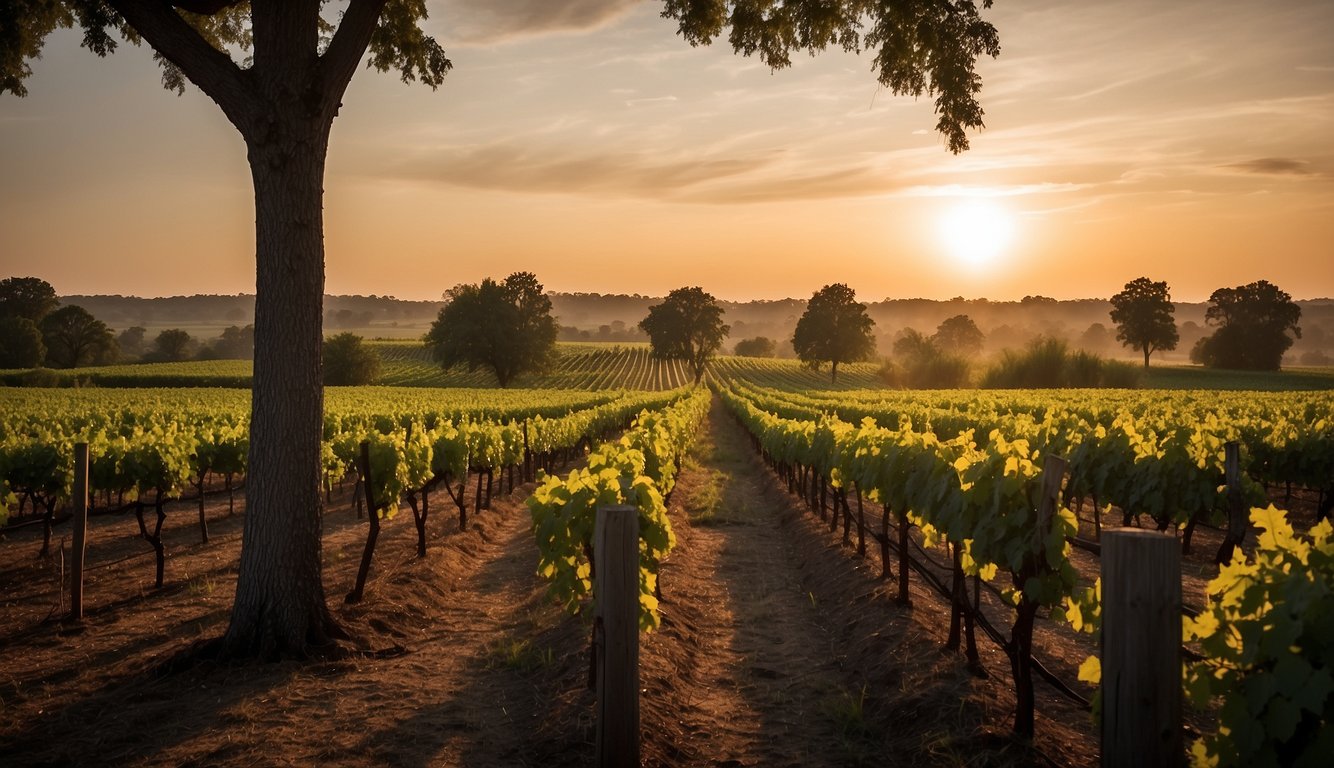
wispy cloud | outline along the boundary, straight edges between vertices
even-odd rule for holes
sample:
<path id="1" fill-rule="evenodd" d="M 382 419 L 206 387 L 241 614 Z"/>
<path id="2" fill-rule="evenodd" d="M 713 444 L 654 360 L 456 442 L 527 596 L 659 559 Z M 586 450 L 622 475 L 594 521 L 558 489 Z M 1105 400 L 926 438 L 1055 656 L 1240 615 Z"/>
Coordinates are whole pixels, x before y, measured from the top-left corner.
<path id="1" fill-rule="evenodd" d="M 367 175 L 498 191 L 659 200 L 665 202 L 725 205 L 883 195 L 904 187 L 904 181 L 873 162 L 827 166 L 806 161 L 786 151 L 683 151 L 665 155 L 638 151 L 587 149 L 559 145 L 535 148 L 528 139 L 445 148 L 403 163 L 377 167 Z"/>
<path id="2" fill-rule="evenodd" d="M 621 196 L 669 199 L 677 196 L 685 189 L 756 171 L 771 163 L 773 159 L 760 156 L 738 157 L 656 157 L 647 153 L 582 151 L 565 148 L 543 148 L 504 142 L 477 146 L 451 148 L 435 153 L 434 157 L 401 164 L 386 171 L 389 176 L 460 186 L 530 193 L 559 193 L 617 197 Z"/>
<path id="3" fill-rule="evenodd" d="M 626 100 L 626 106 L 633 107 L 676 102 L 678 99 L 676 96 L 668 95 L 666 96 L 638 98 Z"/>
<path id="4" fill-rule="evenodd" d="M 1266 157 L 1240 162 L 1227 164 L 1219 167 L 1255 174 L 1308 176 L 1316 174 L 1307 162 L 1294 159 L 1277 157 Z"/>
<path id="5" fill-rule="evenodd" d="M 484 3 L 452 3 L 449 9 L 455 32 L 463 44 L 494 44 L 519 38 L 558 32 L 569 32 L 597 29 L 618 20 L 638 4 L 639 0 L 563 0 L 556 2 L 549 0 L 490 0 Z"/>

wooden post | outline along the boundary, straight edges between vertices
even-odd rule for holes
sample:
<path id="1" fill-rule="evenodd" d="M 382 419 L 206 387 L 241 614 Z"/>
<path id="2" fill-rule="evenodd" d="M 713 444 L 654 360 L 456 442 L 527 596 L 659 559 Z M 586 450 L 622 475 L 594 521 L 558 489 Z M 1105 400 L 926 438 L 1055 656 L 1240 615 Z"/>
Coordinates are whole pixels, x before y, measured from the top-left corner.
<path id="1" fill-rule="evenodd" d="M 1109 767 L 1153 768 L 1184 765 L 1181 719 L 1181 585 L 1180 552 L 1174 535 L 1139 529 L 1105 531 L 1101 561 L 1103 604 L 1101 651 L 1102 681 L 1102 766 Z"/>
<path id="2" fill-rule="evenodd" d="M 1234 549 L 1243 544 L 1248 525 L 1246 504 L 1241 486 L 1240 445 L 1235 440 L 1225 444 L 1225 476 L 1227 488 L 1228 520 L 1228 528 L 1215 559 L 1216 564 L 1222 565 L 1231 561 Z"/>
<path id="3" fill-rule="evenodd" d="M 596 517 L 594 553 L 597 559 L 595 575 L 595 647 L 597 670 L 596 764 L 600 768 L 620 768 L 639 765 L 639 652 L 638 639 L 639 591 L 638 510 L 632 506 L 599 506 Z"/>
<path id="4" fill-rule="evenodd" d="M 83 574 L 85 558 L 89 491 L 89 448 L 87 443 L 76 443 L 74 449 L 73 519 L 73 540 L 71 584 L 71 607 L 70 618 L 75 621 L 81 621 L 83 617 Z"/>
<path id="5" fill-rule="evenodd" d="M 1061 488 L 1068 463 L 1065 459 L 1058 456 L 1050 455 L 1044 460 L 1041 497 L 1038 511 L 1035 546 L 1038 552 L 1043 552 L 1045 539 L 1050 530 L 1051 520 L 1059 503 Z"/>

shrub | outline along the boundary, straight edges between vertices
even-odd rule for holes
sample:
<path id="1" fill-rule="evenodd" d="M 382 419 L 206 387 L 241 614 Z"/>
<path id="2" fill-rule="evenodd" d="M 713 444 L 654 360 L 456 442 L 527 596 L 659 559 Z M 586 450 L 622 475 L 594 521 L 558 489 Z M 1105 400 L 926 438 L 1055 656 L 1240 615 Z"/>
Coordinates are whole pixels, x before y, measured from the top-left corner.
<path id="1" fill-rule="evenodd" d="M 762 336 L 745 339 L 737 342 L 734 353 L 738 356 L 761 357 L 774 357 L 777 349 L 775 340 Z"/>
<path id="2" fill-rule="evenodd" d="M 1069 356 L 1066 344 L 1058 339 L 1040 337 L 1031 342 L 1023 352 L 1006 349 L 997 363 L 987 370 L 982 379 L 981 386 L 989 388 L 1055 388 L 1068 386 L 1067 360 Z"/>
<path id="3" fill-rule="evenodd" d="M 956 388 L 968 385 L 970 374 L 970 365 L 965 356 L 945 351 L 933 340 L 924 336 L 912 328 L 907 328 L 893 344 L 896 361 L 885 361 L 877 375 L 889 385 L 921 389 L 935 389 Z"/>
<path id="4" fill-rule="evenodd" d="M 344 332 L 325 339 L 323 346 L 323 361 L 324 381 L 325 385 L 346 386 L 373 384 L 380 376 L 381 363 L 378 353 L 364 344 L 362 337 L 350 332 Z"/>
<path id="5" fill-rule="evenodd" d="M 1104 360 L 1102 365 L 1101 387 L 1128 389 L 1138 388 L 1141 384 L 1144 373 L 1143 366 L 1123 361 L 1111 360 Z"/>
<path id="6" fill-rule="evenodd" d="M 1131 388 L 1138 386 L 1142 372 L 1128 363 L 1104 360 L 1098 355 L 1081 350 L 1071 353 L 1065 342 L 1055 338 L 1039 337 L 1022 351 L 1004 350 L 999 361 L 983 374 L 980 386 L 987 388 L 1018 388 L 1106 387 Z"/>
<path id="7" fill-rule="evenodd" d="M 1068 356 L 1066 367 L 1066 381 L 1065 386 L 1081 388 L 1091 388 L 1099 386 L 1102 378 L 1104 362 L 1099 355 L 1083 350 L 1076 350 Z"/>
<path id="8" fill-rule="evenodd" d="M 911 388 L 930 389 L 960 388 L 967 385 L 969 379 L 970 367 L 966 358 L 960 355 L 934 351 L 908 360 L 906 375 L 906 382 Z"/>

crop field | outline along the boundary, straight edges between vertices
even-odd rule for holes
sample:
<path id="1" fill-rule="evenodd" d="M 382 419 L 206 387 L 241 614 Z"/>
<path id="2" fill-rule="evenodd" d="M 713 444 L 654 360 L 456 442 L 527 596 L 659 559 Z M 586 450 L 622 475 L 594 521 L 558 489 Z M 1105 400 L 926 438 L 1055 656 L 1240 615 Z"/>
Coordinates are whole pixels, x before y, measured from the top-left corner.
<path id="1" fill-rule="evenodd" d="M 1238 612 L 1211 614 L 1211 584 L 1224 550 L 1277 564 L 1296 551 L 1319 551 L 1334 490 L 1334 396 L 1329 391 L 1219 392 L 1210 390 L 890 390 L 878 385 L 876 365 L 841 365 L 837 379 L 786 360 L 722 357 L 710 365 L 708 388 L 693 388 L 682 364 L 655 362 L 644 345 L 564 345 L 553 372 L 501 391 L 482 373 L 441 372 L 416 343 L 378 341 L 386 386 L 327 388 L 323 440 L 324 538 L 327 587 L 349 593 L 337 619 L 355 632 L 363 655 L 390 638 L 411 650 L 370 667 L 349 661 L 330 667 L 341 700 L 359 711 L 404 678 L 427 681 L 398 697 L 368 721 L 379 733 L 444 699 L 441 716 L 466 720 L 476 740 L 515 743 L 518 753 L 554 765 L 584 765 L 589 734 L 584 606 L 594 592 L 588 555 L 597 499 L 623 497 L 640 511 L 643 747 L 660 764 L 694 764 L 720 748 L 766 765 L 813 744 L 832 744 L 829 765 L 855 765 L 893 755 L 913 762 L 946 745 L 991 765 L 1097 764 L 1097 732 L 1089 715 L 1099 646 L 1090 633 L 1102 614 L 1095 588 L 1104 537 L 1120 526 L 1161 531 L 1180 551 L 1179 579 L 1186 616 L 1239 627 L 1262 619 Z M 280 729 L 294 755 L 314 756 L 331 743 L 347 754 L 363 754 L 351 735 L 316 725 L 318 701 L 329 695 L 324 682 L 279 670 L 240 680 L 205 670 L 138 681 L 115 649 L 132 642 L 159 661 L 224 630 L 249 500 L 246 493 L 249 391 L 236 387 L 0 388 L 0 495 L 8 498 L 0 541 L 0 636 L 17 654 L 0 694 L 16 713 L 0 736 L 22 763 L 88 759 L 95 741 L 57 739 L 38 710 L 82 718 L 105 701 L 118 702 L 117 754 L 126 759 L 161 738 L 162 710 L 151 702 L 171 699 L 194 726 L 160 755 L 168 763 L 216 754 L 225 732 L 208 727 L 212 699 L 195 694 L 216 688 L 234 702 L 227 716 L 251 729 L 269 717 L 238 688 L 253 679 L 290 702 Z M 86 616 L 72 635 L 58 617 L 69 609 L 73 443 L 88 444 L 91 515 L 83 602 Z M 1208 669 L 1232 669 L 1236 649 L 1216 643 L 1206 621 L 1188 619 L 1182 648 L 1197 687 Z M 163 364 L 110 371 L 131 381 L 248 375 L 248 363 Z M 1066 462 L 1045 526 L 1042 566 L 1028 558 L 1048 455 Z M 394 763 L 433 760 L 448 750 L 442 744 L 377 742 L 376 754 Z M 1230 715 L 1207 699 L 1186 711 L 1191 734 L 1212 734 Z M 1235 493 L 1259 515 L 1240 528 L 1230 522 L 1228 504 Z M 495 703 L 464 704 L 448 691 L 476 687 Z M 260 742 L 244 742 L 226 763 L 258 760 Z M 108 661 L 68 669 L 61 648 Z M 516 736 L 513 714 L 545 725 Z M 1228 475 L 1228 444 L 1239 445 L 1239 474 Z M 1258 588 L 1238 571 L 1228 590 Z M 812 706 L 811 717 L 785 720 L 793 706 Z M 724 746 L 691 734 L 727 731 Z M 1276 683 L 1273 696 L 1301 695 Z M 905 725 L 904 708 L 924 714 Z"/>

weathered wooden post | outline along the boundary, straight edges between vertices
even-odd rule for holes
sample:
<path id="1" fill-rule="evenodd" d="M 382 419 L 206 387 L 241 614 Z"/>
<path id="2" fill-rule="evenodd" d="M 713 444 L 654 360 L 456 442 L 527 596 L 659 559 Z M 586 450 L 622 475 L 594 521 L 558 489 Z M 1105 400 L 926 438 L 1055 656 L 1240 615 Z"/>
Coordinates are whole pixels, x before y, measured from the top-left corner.
<path id="1" fill-rule="evenodd" d="M 89 447 L 87 443 L 76 443 L 74 449 L 73 519 L 73 540 L 71 586 L 71 607 L 70 618 L 75 621 L 81 621 L 83 617 L 83 575 L 85 558 L 89 491 Z"/>
<path id="2" fill-rule="evenodd" d="M 1234 549 L 1243 545 L 1248 524 L 1247 513 L 1247 505 L 1241 485 L 1240 446 L 1235 440 L 1225 444 L 1225 478 L 1227 490 L 1228 520 L 1228 527 L 1221 545 L 1215 557 L 1216 564 L 1222 565 L 1231 561 Z"/>
<path id="3" fill-rule="evenodd" d="M 1180 651 L 1182 632 L 1180 547 L 1174 534 L 1138 529 L 1120 529 L 1103 532 L 1101 567 L 1103 605 L 1101 638 L 1102 694 L 1102 766 L 1150 768 L 1183 766 L 1185 759 L 1182 743 L 1181 715 L 1182 673 Z"/>
<path id="4" fill-rule="evenodd" d="M 600 506 L 596 513 L 594 548 L 597 565 L 595 572 L 595 647 L 597 669 L 596 764 L 599 768 L 622 768 L 639 765 L 639 657 L 638 634 L 639 602 L 639 552 L 638 511 L 633 505 Z"/>

